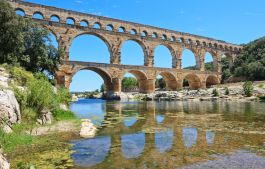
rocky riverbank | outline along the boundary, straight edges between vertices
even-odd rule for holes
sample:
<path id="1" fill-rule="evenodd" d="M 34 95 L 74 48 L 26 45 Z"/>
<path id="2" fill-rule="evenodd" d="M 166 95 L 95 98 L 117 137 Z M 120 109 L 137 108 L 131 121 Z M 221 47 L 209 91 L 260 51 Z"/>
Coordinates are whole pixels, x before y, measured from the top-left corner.
<path id="1" fill-rule="evenodd" d="M 180 91 L 157 91 L 153 93 L 149 94 L 133 93 L 122 93 L 121 96 L 121 100 L 152 100 L 159 101 L 164 100 L 168 101 L 181 100 L 192 100 L 211 101 L 219 99 L 229 100 L 250 101 L 257 101 L 264 97 L 265 95 L 265 82 L 257 82 L 255 83 L 254 84 L 253 95 L 250 97 L 246 97 L 244 94 L 243 87 L 243 83 L 225 84 L 224 85 L 214 86 L 211 88 L 204 89 L 194 90 L 185 89 Z M 216 90 L 215 92 L 213 91 Z"/>
<path id="2" fill-rule="evenodd" d="M 9 163 L 2 153 L 3 153 L 1 149 L 0 150 L 0 169 L 9 169 L 10 168 L 10 164 Z"/>

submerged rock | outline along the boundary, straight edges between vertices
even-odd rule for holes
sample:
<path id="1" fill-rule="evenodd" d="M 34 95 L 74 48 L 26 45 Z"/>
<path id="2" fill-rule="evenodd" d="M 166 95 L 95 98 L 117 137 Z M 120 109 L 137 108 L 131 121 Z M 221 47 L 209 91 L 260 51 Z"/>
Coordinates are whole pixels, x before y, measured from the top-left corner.
<path id="1" fill-rule="evenodd" d="M 92 120 L 86 119 L 82 119 L 82 121 L 80 133 L 80 137 L 85 138 L 93 138 L 95 136 L 97 129 L 91 121 Z"/>
<path id="2" fill-rule="evenodd" d="M 2 155 L 1 150 L 0 151 L 0 169 L 10 169 L 10 165 L 6 158 Z"/>

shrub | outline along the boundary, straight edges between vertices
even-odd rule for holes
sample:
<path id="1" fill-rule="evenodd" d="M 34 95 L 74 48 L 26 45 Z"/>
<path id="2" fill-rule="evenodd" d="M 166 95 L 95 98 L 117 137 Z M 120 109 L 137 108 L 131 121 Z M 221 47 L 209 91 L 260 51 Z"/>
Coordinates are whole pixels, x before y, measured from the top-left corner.
<path id="1" fill-rule="evenodd" d="M 228 87 L 225 87 L 225 95 L 229 95 L 230 92 L 229 91 Z"/>
<path id="2" fill-rule="evenodd" d="M 254 87 L 253 88 L 253 83 L 250 81 L 246 81 L 243 85 L 243 90 L 245 95 L 248 97 L 252 96 Z"/>
<path id="3" fill-rule="evenodd" d="M 68 89 L 64 88 L 65 87 L 60 87 L 57 92 L 57 99 L 58 103 L 63 103 L 67 105 L 71 102 L 71 95 Z"/>
<path id="4" fill-rule="evenodd" d="M 220 96 L 219 95 L 219 93 L 217 89 L 213 89 L 212 93 L 214 97 Z"/>
<path id="5" fill-rule="evenodd" d="M 76 116 L 75 115 L 72 111 L 68 110 L 58 109 L 56 109 L 52 111 L 52 113 L 54 117 L 57 121 L 63 120 L 67 120 L 76 119 Z"/>
<path id="6" fill-rule="evenodd" d="M 16 81 L 18 85 L 25 86 L 27 85 L 27 81 L 28 83 L 29 81 L 34 79 L 34 77 L 32 73 L 27 71 L 20 67 L 14 67 L 12 68 L 11 68 L 10 72 L 11 78 L 15 80 Z"/>

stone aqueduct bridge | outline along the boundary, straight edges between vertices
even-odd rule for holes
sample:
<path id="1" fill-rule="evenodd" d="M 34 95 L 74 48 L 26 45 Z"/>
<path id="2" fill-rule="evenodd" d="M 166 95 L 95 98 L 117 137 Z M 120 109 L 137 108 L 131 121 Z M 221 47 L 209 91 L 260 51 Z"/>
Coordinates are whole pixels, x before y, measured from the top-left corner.
<path id="1" fill-rule="evenodd" d="M 98 73 L 103 78 L 109 93 L 121 93 L 121 81 L 125 73 L 129 72 L 136 76 L 139 82 L 140 91 L 146 93 L 155 91 L 155 80 L 158 74 L 165 79 L 168 89 L 173 90 L 182 88 L 183 79 L 187 79 L 191 89 L 205 88 L 206 86 L 220 83 L 221 73 L 221 58 L 224 54 L 229 60 L 231 66 L 236 56 L 241 51 L 242 46 L 232 44 L 222 41 L 200 36 L 174 31 L 141 24 L 114 19 L 105 17 L 88 14 L 47 6 L 15 0 L 9 0 L 10 4 L 17 10 L 24 12 L 25 17 L 32 18 L 41 25 L 53 32 L 57 39 L 59 46 L 63 51 L 63 61 L 58 72 L 56 74 L 57 83 L 69 87 L 75 73 L 81 70 L 86 69 L 94 71 Z M 84 34 L 92 34 L 102 39 L 108 47 L 110 55 L 110 64 L 92 63 L 87 62 L 69 61 L 69 49 L 73 39 Z M 144 66 L 132 66 L 120 64 L 120 54 L 122 43 L 128 40 L 132 40 L 138 43 L 142 48 L 144 52 Z M 164 45 L 170 50 L 172 57 L 172 68 L 161 68 L 153 67 L 154 63 L 154 54 L 155 48 L 159 45 Z M 181 69 L 182 53 L 185 49 L 191 50 L 196 58 L 196 66 L 197 70 L 187 70 Z M 205 55 L 208 51 L 213 57 L 214 72 L 205 71 L 204 65 Z M 42 18 L 35 19 L 34 14 L 40 14 Z M 58 19 L 57 21 L 51 21 L 52 16 Z M 69 24 L 66 20 L 72 20 L 74 24 Z M 80 25 L 85 22 L 86 26 Z"/>

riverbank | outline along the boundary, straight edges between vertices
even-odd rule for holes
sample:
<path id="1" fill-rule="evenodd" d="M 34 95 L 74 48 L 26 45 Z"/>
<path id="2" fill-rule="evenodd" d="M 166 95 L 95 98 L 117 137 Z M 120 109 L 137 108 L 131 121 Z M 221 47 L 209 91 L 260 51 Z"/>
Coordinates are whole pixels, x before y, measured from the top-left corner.
<path id="1" fill-rule="evenodd" d="M 120 97 L 121 97 L 121 100 L 149 100 L 159 101 L 163 100 L 168 101 L 194 100 L 207 101 L 212 101 L 220 99 L 224 100 L 245 101 L 260 101 L 264 99 L 265 95 L 265 81 L 260 81 L 262 82 L 254 82 L 253 85 L 253 92 L 251 97 L 247 97 L 244 92 L 243 87 L 244 82 L 229 84 L 223 84 L 214 86 L 210 88 L 205 89 L 193 90 L 185 89 L 178 91 L 157 91 L 153 93 L 148 94 L 134 93 L 122 93 Z"/>

